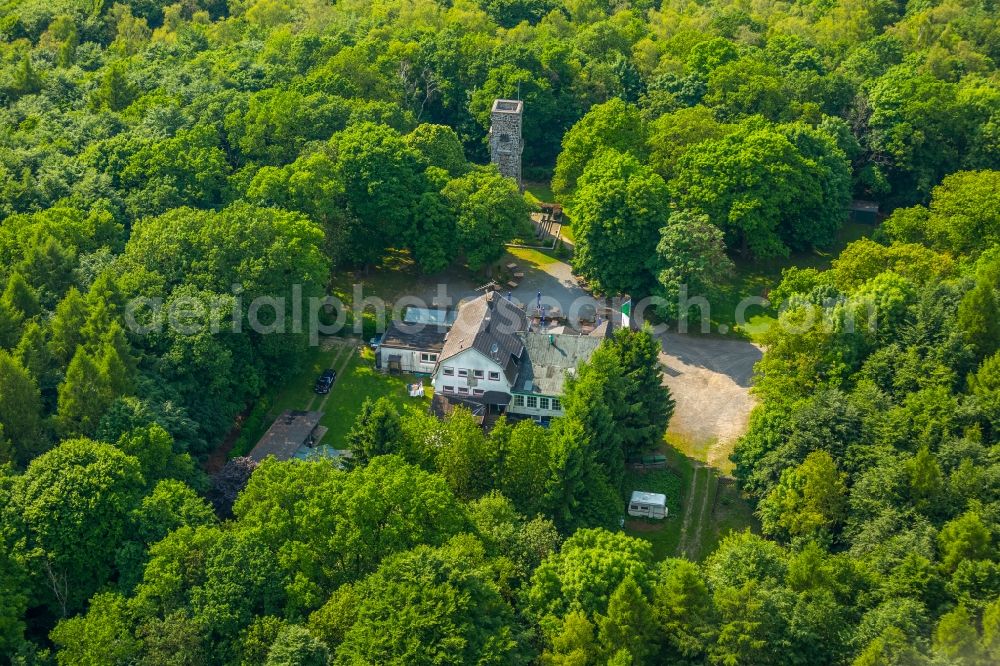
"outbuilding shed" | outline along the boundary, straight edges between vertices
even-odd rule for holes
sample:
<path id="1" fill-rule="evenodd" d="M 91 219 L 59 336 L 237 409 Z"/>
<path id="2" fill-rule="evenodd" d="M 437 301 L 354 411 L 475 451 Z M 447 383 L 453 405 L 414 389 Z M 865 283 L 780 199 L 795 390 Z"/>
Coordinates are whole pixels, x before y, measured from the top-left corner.
<path id="1" fill-rule="evenodd" d="M 403 322 L 393 321 L 383 335 L 376 353 L 377 367 L 386 371 L 419 374 L 431 374 L 444 347 L 447 330 L 444 326 L 417 324 L 408 324 Z"/>
<path id="2" fill-rule="evenodd" d="M 249 453 L 248 457 L 259 463 L 270 455 L 281 461 L 290 460 L 302 447 L 311 448 L 318 445 L 327 429 L 319 424 L 324 412 L 318 411 L 285 410 L 277 419 Z"/>

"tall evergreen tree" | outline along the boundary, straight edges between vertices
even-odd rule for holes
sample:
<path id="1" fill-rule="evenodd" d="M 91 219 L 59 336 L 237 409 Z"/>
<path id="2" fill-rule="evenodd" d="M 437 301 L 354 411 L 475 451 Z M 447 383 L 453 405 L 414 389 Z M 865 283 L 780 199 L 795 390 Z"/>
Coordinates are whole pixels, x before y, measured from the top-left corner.
<path id="1" fill-rule="evenodd" d="M 65 378 L 58 390 L 58 421 L 61 434 L 65 437 L 93 434 L 97 430 L 100 420 L 110 405 L 114 397 L 112 379 L 95 359 L 83 349 L 79 347 L 68 367 Z"/>
<path id="2" fill-rule="evenodd" d="M 9 349 L 17 344 L 21 333 L 20 328 L 21 321 L 16 310 L 12 309 L 0 300 L 0 349 Z"/>
<path id="3" fill-rule="evenodd" d="M 357 464 L 365 464 L 376 456 L 397 453 L 402 440 L 402 429 L 399 415 L 394 405 L 387 398 L 383 397 L 373 401 L 367 397 L 347 437 L 347 443 L 353 454 L 353 461 Z"/>
<path id="4" fill-rule="evenodd" d="M 593 460 L 603 468 L 605 474 L 616 485 L 620 481 L 625 463 L 623 425 L 620 420 L 631 407 L 626 404 L 625 393 L 626 382 L 617 358 L 606 344 L 595 351 L 587 362 L 580 364 L 575 375 L 567 378 L 563 400 L 564 414 L 561 420 L 577 422 L 588 444 Z"/>
<path id="5" fill-rule="evenodd" d="M 81 332 L 87 320 L 88 311 L 85 299 L 75 287 L 71 287 L 56 307 L 54 316 L 51 322 L 51 333 L 50 346 L 54 357 L 64 365 L 69 363 L 76 352 L 77 346 L 84 341 Z"/>
<path id="6" fill-rule="evenodd" d="M 616 420 L 616 424 L 623 432 L 623 445 L 626 457 L 644 450 L 660 447 L 675 405 L 668 388 L 664 383 L 659 356 L 662 350 L 660 343 L 648 326 L 637 331 L 622 327 L 615 331 L 608 345 L 618 361 L 619 368 L 624 376 L 624 405 L 628 406 Z"/>
<path id="7" fill-rule="evenodd" d="M 22 320 L 30 319 L 40 314 L 42 309 L 36 292 L 25 280 L 19 272 L 14 272 L 8 280 L 4 293 L 0 299 L 8 308 L 18 313 Z"/>
<path id="8" fill-rule="evenodd" d="M 980 361 L 996 352 L 1000 346 L 1000 313 L 993 288 L 986 280 L 980 280 L 963 298 L 959 306 L 957 323 L 965 338 L 966 342 L 976 350 L 976 360 Z"/>
<path id="9" fill-rule="evenodd" d="M 45 444 L 43 437 L 41 414 L 41 400 L 38 387 L 34 380 L 17 358 L 0 349 L 0 426 L 3 430 L 3 435 L 12 445 L 12 455 L 21 464 L 25 464 L 35 455 L 44 450 Z"/>
<path id="10" fill-rule="evenodd" d="M 608 603 L 607 615 L 598 616 L 597 621 L 599 641 L 603 650 L 608 657 L 612 657 L 621 649 L 627 649 L 633 660 L 628 663 L 645 663 L 654 650 L 655 622 L 654 615 L 644 593 L 633 577 L 629 576 L 622 581 L 612 594 Z"/>

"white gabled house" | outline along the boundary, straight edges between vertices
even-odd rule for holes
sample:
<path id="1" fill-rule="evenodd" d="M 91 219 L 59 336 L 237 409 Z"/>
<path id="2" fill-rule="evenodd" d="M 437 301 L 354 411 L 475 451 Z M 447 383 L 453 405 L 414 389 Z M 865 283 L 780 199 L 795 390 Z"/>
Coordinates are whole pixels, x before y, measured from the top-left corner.
<path id="1" fill-rule="evenodd" d="M 517 382 L 524 345 L 518 334 L 528 330 L 529 321 L 524 310 L 494 291 L 461 305 L 455 321 L 448 332 L 434 372 L 433 384 L 437 403 L 474 403 L 481 406 L 490 414 L 505 411 L 511 399 L 511 388 Z"/>
<path id="2" fill-rule="evenodd" d="M 531 330 L 531 322 L 524 309 L 493 291 L 460 306 L 456 320 L 447 334 L 434 371 L 434 411 L 442 415 L 457 405 L 465 406 L 478 416 L 506 413 L 516 417 L 531 418 L 545 422 L 562 414 L 562 399 L 566 378 L 574 372 L 580 363 L 587 360 L 612 328 L 607 323 L 588 335 L 566 332 L 564 326 L 536 333 Z"/>

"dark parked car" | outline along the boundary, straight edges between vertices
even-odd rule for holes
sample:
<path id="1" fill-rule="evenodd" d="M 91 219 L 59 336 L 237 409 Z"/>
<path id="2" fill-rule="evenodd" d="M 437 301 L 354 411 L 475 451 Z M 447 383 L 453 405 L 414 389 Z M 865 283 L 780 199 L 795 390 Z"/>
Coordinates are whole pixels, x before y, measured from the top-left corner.
<path id="1" fill-rule="evenodd" d="M 328 394 L 336 378 L 336 371 L 327 368 L 317 380 L 315 384 L 314 391 L 318 394 Z"/>

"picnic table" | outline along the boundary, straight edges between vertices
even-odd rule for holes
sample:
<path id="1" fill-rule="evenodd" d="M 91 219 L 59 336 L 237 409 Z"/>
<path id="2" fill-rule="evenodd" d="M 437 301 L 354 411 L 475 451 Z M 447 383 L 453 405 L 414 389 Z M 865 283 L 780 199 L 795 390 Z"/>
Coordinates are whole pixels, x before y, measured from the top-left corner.
<path id="1" fill-rule="evenodd" d="M 512 280 L 507 282 L 507 285 L 512 288 L 517 288 L 519 284 L 519 283 Z"/>
<path id="2" fill-rule="evenodd" d="M 507 264 L 506 267 L 511 270 L 518 268 L 518 264 L 513 262 Z"/>
<path id="3" fill-rule="evenodd" d="M 524 277 L 525 276 L 525 272 L 514 272 L 513 275 L 516 278 L 520 279 Z"/>

